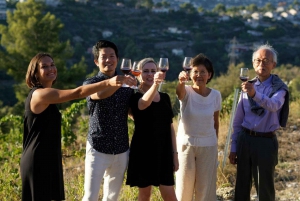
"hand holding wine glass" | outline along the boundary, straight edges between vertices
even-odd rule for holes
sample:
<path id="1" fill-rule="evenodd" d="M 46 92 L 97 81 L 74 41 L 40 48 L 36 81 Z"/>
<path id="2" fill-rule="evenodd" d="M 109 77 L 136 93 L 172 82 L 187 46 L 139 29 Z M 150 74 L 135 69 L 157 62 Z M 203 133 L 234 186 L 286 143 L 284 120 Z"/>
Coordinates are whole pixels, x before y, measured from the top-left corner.
<path id="1" fill-rule="evenodd" d="M 249 74 L 249 69 L 247 68 L 241 68 L 240 75 L 240 80 L 244 82 L 248 81 L 249 77 L 249 76 L 248 72 Z"/>
<path id="2" fill-rule="evenodd" d="M 185 57 L 183 63 L 183 68 L 187 75 L 189 75 L 189 71 L 192 69 L 191 64 L 192 57 Z M 189 78 L 185 81 L 183 82 L 189 82 Z"/>
<path id="3" fill-rule="evenodd" d="M 158 67 L 161 72 L 166 73 L 169 69 L 169 65 L 168 58 L 160 58 L 159 62 Z M 165 84 L 165 82 L 162 82 L 162 84 Z"/>
<path id="4" fill-rule="evenodd" d="M 122 61 L 120 68 L 121 70 L 125 75 L 126 76 L 128 76 L 131 70 L 131 59 L 123 58 Z M 123 84 L 122 87 L 129 87 L 129 85 L 125 84 Z"/>
<path id="5" fill-rule="evenodd" d="M 153 80 L 154 78 L 154 83 L 159 84 L 163 82 L 164 78 L 165 77 L 163 72 L 156 72 L 154 75 Z"/>
<path id="6" fill-rule="evenodd" d="M 247 68 L 241 68 L 240 72 L 240 76 L 239 76 L 241 81 L 243 82 L 247 82 L 249 78 L 248 72 L 249 74 L 249 69 Z M 244 84 L 245 83 L 241 84 L 244 85 Z M 243 86 L 242 89 L 243 91 Z"/>

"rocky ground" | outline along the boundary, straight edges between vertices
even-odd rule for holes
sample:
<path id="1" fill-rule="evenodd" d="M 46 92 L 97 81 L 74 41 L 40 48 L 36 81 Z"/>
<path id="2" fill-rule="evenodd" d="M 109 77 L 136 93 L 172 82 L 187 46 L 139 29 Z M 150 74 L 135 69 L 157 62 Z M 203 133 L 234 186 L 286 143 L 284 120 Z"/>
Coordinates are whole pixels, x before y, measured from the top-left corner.
<path id="1" fill-rule="evenodd" d="M 277 131 L 277 136 L 279 144 L 279 162 L 277 166 L 276 165 L 275 179 L 276 197 L 276 201 L 300 201 L 300 129 L 295 125 L 287 126 L 287 128 Z M 220 188 L 217 191 L 219 201 L 229 201 L 233 200 L 234 194 L 234 182 L 232 182 L 233 185 L 228 187 Z M 251 196 L 253 201 L 257 201 L 256 192 L 253 188 Z"/>

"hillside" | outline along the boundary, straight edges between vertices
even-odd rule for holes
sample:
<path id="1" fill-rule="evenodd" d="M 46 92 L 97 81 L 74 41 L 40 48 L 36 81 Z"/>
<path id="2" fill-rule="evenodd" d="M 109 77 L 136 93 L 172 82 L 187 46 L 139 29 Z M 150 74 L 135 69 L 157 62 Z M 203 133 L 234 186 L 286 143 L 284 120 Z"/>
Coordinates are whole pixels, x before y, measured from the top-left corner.
<path id="1" fill-rule="evenodd" d="M 93 61 L 93 57 L 91 53 L 91 47 L 100 39 L 106 38 L 116 43 L 120 50 L 120 57 L 127 57 L 133 60 L 138 60 L 147 57 L 152 57 L 157 60 L 160 57 L 168 57 L 170 62 L 170 69 L 167 74 L 167 80 L 172 81 L 176 79 L 178 74 L 182 69 L 183 56 L 194 56 L 201 52 L 205 54 L 213 61 L 217 77 L 227 71 L 229 63 L 238 64 L 244 62 L 246 67 L 252 68 L 251 61 L 252 50 L 255 45 L 269 42 L 279 53 L 279 61 L 278 65 L 285 64 L 300 66 L 300 25 L 295 25 L 290 21 L 286 19 L 276 20 L 273 18 L 263 17 L 257 20 L 252 19 L 250 10 L 247 15 L 241 15 L 225 13 L 209 10 L 203 13 L 191 12 L 182 8 L 177 11 L 171 10 L 167 13 L 156 13 L 143 7 L 134 7 L 129 4 L 118 4 L 102 0 L 98 1 L 92 0 L 85 4 L 65 0 L 64 3 L 56 7 L 47 6 L 46 11 L 52 13 L 63 22 L 64 28 L 60 35 L 61 41 L 70 41 L 74 51 L 73 58 L 68 61 L 69 66 L 79 61 L 84 56 L 88 65 L 87 74 L 97 69 Z M 0 90 L 5 92 L 0 95 L 0 99 L 4 105 L 13 106 L 17 101 L 14 94 L 13 89 L 14 82 L 11 77 L 6 76 L 6 72 L 0 70 L 1 86 Z M 81 79 L 78 83 L 85 79 L 86 75 L 82 75 Z M 182 52 L 182 55 L 173 53 L 173 51 Z M 102 36 L 110 32 L 112 36 Z M 257 27 L 253 26 L 255 23 Z"/>
<path id="2" fill-rule="evenodd" d="M 217 13 L 209 12 L 200 14 L 196 13 L 187 14 L 184 10 L 172 11 L 168 13 L 155 13 L 142 7 L 136 8 L 128 6 L 118 6 L 114 3 L 110 3 L 106 1 L 101 1 L 98 3 L 92 2 L 86 4 L 70 3 L 54 8 L 49 6 L 49 11 L 61 19 L 65 26 L 62 36 L 63 40 L 71 40 L 76 56 L 85 55 L 92 69 L 95 65 L 92 65 L 91 56 L 88 50 L 97 40 L 101 39 L 104 31 L 108 31 L 112 32 L 112 36 L 106 38 L 113 41 L 120 47 L 121 57 L 128 57 L 136 60 L 150 56 L 156 58 L 163 56 L 170 57 L 172 70 L 168 75 L 169 80 L 175 80 L 177 74 L 181 69 L 181 64 L 183 56 L 190 55 L 192 56 L 200 52 L 207 54 L 215 63 L 216 73 L 226 72 L 230 58 L 228 57 L 230 42 L 235 36 L 241 48 L 236 49 L 237 56 L 236 63 L 243 62 L 250 66 L 253 45 L 257 43 L 264 43 L 268 42 L 274 46 L 280 54 L 280 64 L 290 63 L 296 65 L 300 65 L 300 43 L 299 26 L 293 25 L 290 21 L 283 19 L 279 21 L 265 17 L 257 21 L 258 25 L 256 28 L 252 28 L 251 24 L 247 23 L 248 19 L 252 19 L 251 16 L 238 16 L 225 18 Z M 179 56 L 172 54 L 172 49 L 183 49 L 183 55 Z M 251 35 L 252 31 L 260 32 L 263 35 L 259 36 Z"/>

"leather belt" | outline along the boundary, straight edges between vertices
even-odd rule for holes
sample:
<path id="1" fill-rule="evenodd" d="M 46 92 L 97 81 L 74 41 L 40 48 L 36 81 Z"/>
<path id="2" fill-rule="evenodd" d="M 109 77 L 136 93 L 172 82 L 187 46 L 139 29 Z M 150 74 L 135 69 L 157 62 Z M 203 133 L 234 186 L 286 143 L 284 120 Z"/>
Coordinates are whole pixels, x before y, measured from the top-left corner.
<path id="1" fill-rule="evenodd" d="M 242 127 L 245 132 L 251 136 L 258 137 L 272 138 L 276 136 L 275 132 L 258 132 L 248 129 L 244 127 Z"/>

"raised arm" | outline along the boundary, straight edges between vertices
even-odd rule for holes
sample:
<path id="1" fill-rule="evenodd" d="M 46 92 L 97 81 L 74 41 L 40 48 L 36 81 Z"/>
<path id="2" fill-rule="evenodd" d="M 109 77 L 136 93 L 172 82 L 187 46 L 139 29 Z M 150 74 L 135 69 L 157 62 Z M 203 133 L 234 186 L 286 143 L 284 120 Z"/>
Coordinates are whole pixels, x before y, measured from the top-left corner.
<path id="1" fill-rule="evenodd" d="M 249 96 L 252 97 L 255 102 L 265 109 L 271 111 L 271 112 L 275 112 L 281 109 L 282 105 L 284 104 L 286 92 L 284 89 L 282 89 L 276 92 L 271 98 L 267 95 L 259 92 L 255 90 L 254 85 L 253 83 L 245 82 L 241 84 L 241 86 L 243 91 L 248 93 Z"/>
<path id="2" fill-rule="evenodd" d="M 145 94 L 139 99 L 138 104 L 138 108 L 141 110 L 143 110 L 150 106 L 152 102 L 155 97 L 156 94 L 158 93 L 157 90 L 159 86 L 159 85 L 163 80 L 164 74 L 161 72 L 156 72 L 154 76 L 154 82 L 153 84 Z"/>
<path id="3" fill-rule="evenodd" d="M 106 87 L 103 89 L 98 91 L 98 92 L 91 95 L 91 99 L 95 100 L 104 99 L 111 96 L 112 95 L 123 85 L 119 85 L 122 84 L 128 84 L 129 86 L 136 85 L 136 81 L 133 77 L 129 76 L 118 75 L 109 79 L 109 82 L 112 84 L 108 87 Z"/>
<path id="4" fill-rule="evenodd" d="M 178 77 L 179 81 L 177 86 L 176 89 L 176 94 L 179 100 L 181 100 L 185 97 L 186 93 L 185 86 L 185 81 L 186 81 L 188 76 L 187 75 L 185 71 L 184 71 L 180 72 L 180 73 Z"/>
<path id="5" fill-rule="evenodd" d="M 275 112 L 281 109 L 282 105 L 284 104 L 286 92 L 285 90 L 280 90 L 277 92 L 270 98 L 266 95 L 258 92 L 256 92 L 253 98 L 253 100 L 257 102 L 260 106 L 272 112 Z"/>
<path id="6" fill-rule="evenodd" d="M 123 84 L 122 83 L 112 82 L 109 80 L 105 80 L 100 82 L 86 85 L 78 87 L 74 89 L 62 90 L 51 88 L 42 88 L 35 90 L 32 96 L 31 103 L 30 102 L 31 109 L 34 113 L 38 114 L 48 107 L 49 104 L 54 104 L 66 102 L 71 100 L 83 98 L 88 96 L 98 91 L 100 91 L 106 88 L 107 87 L 119 87 Z"/>

